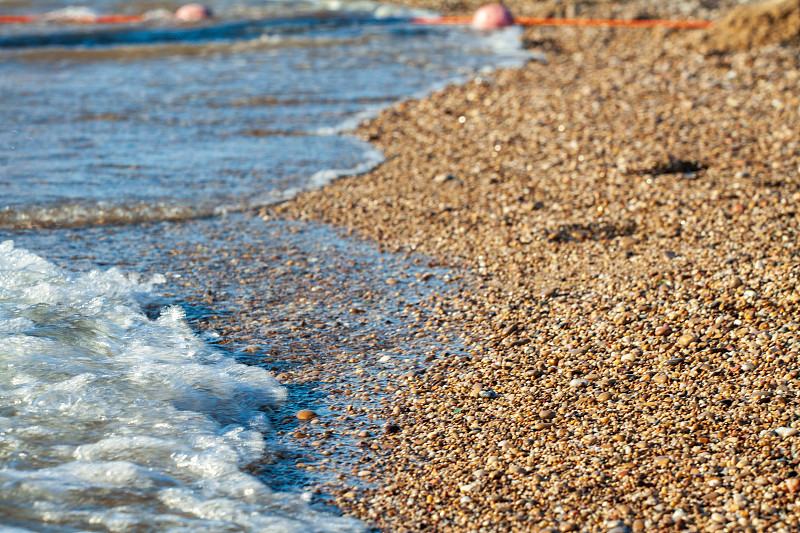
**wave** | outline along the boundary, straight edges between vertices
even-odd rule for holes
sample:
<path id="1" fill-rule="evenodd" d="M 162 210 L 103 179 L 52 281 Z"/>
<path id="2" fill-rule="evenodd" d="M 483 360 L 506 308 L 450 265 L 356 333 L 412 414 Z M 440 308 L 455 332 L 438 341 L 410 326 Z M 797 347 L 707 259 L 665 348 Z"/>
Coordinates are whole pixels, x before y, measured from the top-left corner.
<path id="1" fill-rule="evenodd" d="M 44 523 L 62 530 L 83 529 L 205 531 L 363 531 L 360 522 L 311 510 L 300 495 L 274 492 L 247 471 L 248 465 L 266 460 L 270 453 L 264 434 L 269 432 L 267 413 L 285 400 L 285 391 L 264 368 L 245 365 L 213 349 L 191 330 L 180 307 L 166 307 L 152 320 L 142 310 L 143 303 L 154 300 L 153 286 L 164 280 L 160 275 L 146 281 L 114 269 L 72 275 L 10 241 L 0 243 L 0 430 L 0 512 L 4 526 L 37 529 Z"/>

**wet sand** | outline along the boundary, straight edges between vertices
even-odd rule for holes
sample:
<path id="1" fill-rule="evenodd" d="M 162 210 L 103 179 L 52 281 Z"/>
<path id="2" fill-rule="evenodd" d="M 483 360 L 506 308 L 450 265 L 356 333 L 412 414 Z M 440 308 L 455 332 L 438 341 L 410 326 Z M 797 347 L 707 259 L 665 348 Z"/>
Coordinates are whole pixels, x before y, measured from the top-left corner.
<path id="1" fill-rule="evenodd" d="M 395 424 L 389 432 L 364 432 L 360 463 L 336 490 L 338 506 L 384 531 L 792 531 L 800 527 L 796 502 L 800 485 L 800 340 L 800 259 L 797 206 L 800 201 L 800 92 L 800 49 L 775 46 L 736 52 L 704 54 L 701 34 L 685 31 L 540 28 L 525 31 L 527 45 L 547 53 L 549 59 L 447 88 L 423 100 L 395 105 L 356 132 L 385 152 L 388 161 L 367 175 L 341 180 L 272 209 L 268 215 L 325 222 L 351 230 L 397 254 L 426 254 L 466 277 L 467 286 L 420 303 L 419 334 L 457 336 L 466 346 L 466 355 L 447 353 L 446 344 L 420 369 L 387 374 L 381 391 L 353 390 L 351 396 L 377 395 L 383 405 L 366 415 Z M 568 15 L 614 16 L 641 9 L 654 16 L 688 15 L 719 20 L 724 12 L 676 2 L 668 13 L 648 4 L 578 4 Z M 471 14 L 471 3 L 431 2 L 425 4 L 447 14 Z M 515 14 L 528 16 L 538 3 L 511 2 Z M 353 366 L 334 366 L 345 376 Z"/>

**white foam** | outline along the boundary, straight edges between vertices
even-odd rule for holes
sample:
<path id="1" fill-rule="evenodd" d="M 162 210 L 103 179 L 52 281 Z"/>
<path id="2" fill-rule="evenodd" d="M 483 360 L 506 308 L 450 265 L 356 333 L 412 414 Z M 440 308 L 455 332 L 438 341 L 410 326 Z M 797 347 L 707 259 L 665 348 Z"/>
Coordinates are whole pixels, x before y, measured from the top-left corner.
<path id="1" fill-rule="evenodd" d="M 300 494 L 277 494 L 243 469 L 263 458 L 268 448 L 263 433 L 269 426 L 264 411 L 285 400 L 285 391 L 264 369 L 242 364 L 204 344 L 191 330 L 180 307 L 167 308 L 153 321 L 142 312 L 140 305 L 152 297 L 152 286 L 164 278 L 143 281 L 115 269 L 78 274 L 63 271 L 41 258 L 8 242 L 0 243 L 0 495 L 4 505 L 3 524 L 12 527 L 37 529 L 36 524 L 81 529 L 200 531 L 351 531 L 364 529 L 358 521 L 311 511 Z"/>

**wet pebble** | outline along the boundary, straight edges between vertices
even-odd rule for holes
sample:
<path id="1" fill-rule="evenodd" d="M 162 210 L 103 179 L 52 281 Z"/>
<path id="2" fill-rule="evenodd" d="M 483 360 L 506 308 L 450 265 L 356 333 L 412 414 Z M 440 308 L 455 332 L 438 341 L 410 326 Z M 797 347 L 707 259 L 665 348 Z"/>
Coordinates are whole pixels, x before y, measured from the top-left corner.
<path id="1" fill-rule="evenodd" d="M 386 424 L 383 429 L 385 433 L 391 435 L 399 433 L 401 430 L 400 426 L 395 424 Z"/>
<path id="2" fill-rule="evenodd" d="M 300 420 L 304 421 L 308 421 L 317 418 L 318 415 L 313 410 L 304 409 L 297 412 L 296 417 Z"/>

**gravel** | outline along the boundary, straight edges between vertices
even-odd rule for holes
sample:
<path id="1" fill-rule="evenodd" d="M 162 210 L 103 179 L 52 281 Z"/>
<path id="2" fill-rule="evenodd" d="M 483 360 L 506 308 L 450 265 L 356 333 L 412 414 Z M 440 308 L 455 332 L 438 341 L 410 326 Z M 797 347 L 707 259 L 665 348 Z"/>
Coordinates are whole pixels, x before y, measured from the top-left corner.
<path id="1" fill-rule="evenodd" d="M 546 52 L 549 60 L 485 75 L 418 101 L 399 103 L 356 130 L 386 153 L 386 163 L 371 173 L 333 183 L 273 209 L 269 215 L 322 221 L 352 230 L 398 254 L 426 254 L 468 279 L 461 292 L 443 292 L 426 301 L 423 332 L 458 338 L 468 349 L 457 357 L 442 350 L 426 368 L 407 377 L 396 374 L 386 404 L 372 413 L 403 431 L 378 433 L 362 451 L 371 484 L 341 488 L 337 502 L 343 509 L 386 531 L 734 531 L 793 531 L 800 528 L 795 492 L 799 491 L 800 447 L 794 434 L 800 427 L 800 339 L 798 217 L 800 198 L 800 91 L 800 50 L 794 45 L 704 55 L 691 31 L 539 28 L 525 31 L 526 43 Z M 700 16 L 718 20 L 724 13 L 710 4 L 672 3 L 660 12 L 654 3 L 575 3 L 572 14 L 652 11 L 654 16 Z M 469 2 L 416 3 L 458 15 L 470 12 Z M 524 15 L 538 3 L 511 2 L 512 11 Z"/>

